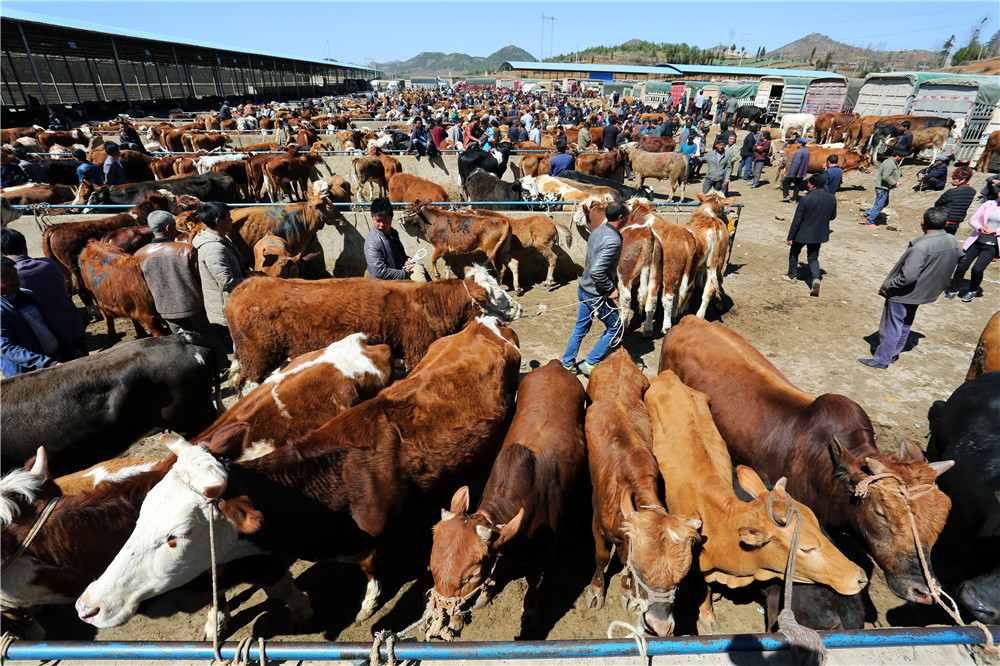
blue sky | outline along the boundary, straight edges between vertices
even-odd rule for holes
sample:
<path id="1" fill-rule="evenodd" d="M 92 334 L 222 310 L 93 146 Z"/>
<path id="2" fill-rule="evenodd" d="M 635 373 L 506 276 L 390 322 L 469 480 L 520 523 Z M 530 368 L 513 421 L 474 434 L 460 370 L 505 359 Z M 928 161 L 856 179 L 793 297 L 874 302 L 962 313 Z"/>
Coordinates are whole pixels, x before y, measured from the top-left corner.
<path id="1" fill-rule="evenodd" d="M 246 0 L 183 2 L 168 0 L 110 2 L 25 0 L 4 0 L 3 7 L 69 19 L 82 20 L 131 30 L 144 31 L 307 58 L 324 58 L 328 51 L 334 59 L 358 63 L 407 59 L 422 51 L 460 52 L 483 57 L 512 42 L 535 56 L 568 53 L 594 45 L 613 45 L 635 38 L 658 42 L 685 42 L 705 48 L 722 43 L 735 43 L 753 53 L 762 45 L 770 51 L 815 31 L 852 46 L 884 45 L 885 49 L 936 48 L 953 33 L 959 46 L 966 44 L 972 29 L 982 21 L 982 37 L 987 40 L 998 29 L 998 3 L 994 0 L 955 2 L 946 1 L 864 2 L 855 0 L 775 2 L 551 2 L 277 2 Z M 553 22 L 540 20 L 541 15 L 555 16 L 553 35 L 550 31 Z"/>

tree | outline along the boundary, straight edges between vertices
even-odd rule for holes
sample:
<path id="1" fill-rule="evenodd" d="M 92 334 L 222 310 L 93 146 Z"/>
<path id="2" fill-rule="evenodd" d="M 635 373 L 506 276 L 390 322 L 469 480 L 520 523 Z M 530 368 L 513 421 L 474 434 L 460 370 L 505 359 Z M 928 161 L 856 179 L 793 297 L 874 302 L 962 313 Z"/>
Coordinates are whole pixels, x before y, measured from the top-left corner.
<path id="1" fill-rule="evenodd" d="M 813 62 L 817 48 L 818 47 L 813 47 L 809 57 L 808 60 L 809 63 L 813 63 Z"/>
<path id="2" fill-rule="evenodd" d="M 947 66 L 948 57 L 955 43 L 955 35 L 951 35 L 951 36 L 944 44 L 941 51 L 939 53 L 942 57 L 942 64 Z"/>
<path id="3" fill-rule="evenodd" d="M 763 57 L 766 53 L 766 48 L 762 46 L 760 50 L 760 56 Z"/>

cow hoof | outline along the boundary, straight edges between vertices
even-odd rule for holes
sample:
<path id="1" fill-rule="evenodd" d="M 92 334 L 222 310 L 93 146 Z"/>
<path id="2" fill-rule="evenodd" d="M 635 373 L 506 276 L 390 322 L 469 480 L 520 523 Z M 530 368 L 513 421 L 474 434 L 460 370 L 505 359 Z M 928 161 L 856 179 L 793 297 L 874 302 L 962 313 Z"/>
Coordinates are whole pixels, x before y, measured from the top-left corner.
<path id="1" fill-rule="evenodd" d="M 699 619 L 697 622 L 697 631 L 698 635 L 708 635 L 722 633 L 721 625 L 714 619 L 709 623 Z"/>
<path id="2" fill-rule="evenodd" d="M 516 296 L 520 297 L 521 296 L 525 293 L 525 289 L 521 288 L 519 288 L 515 290 Z"/>
<path id="3" fill-rule="evenodd" d="M 375 606 L 367 607 L 369 606 L 363 606 L 356 616 L 355 623 L 360 624 L 372 617 L 375 611 Z"/>
<path id="4" fill-rule="evenodd" d="M 623 601 L 623 608 L 628 612 L 638 612 L 640 607 L 640 600 L 633 596 L 625 597 L 623 595 L 622 603 Z"/>
<path id="5" fill-rule="evenodd" d="M 538 619 L 538 613 L 534 610 L 523 610 L 521 615 L 520 624 L 522 630 L 533 628 L 536 624 Z"/>
<path id="6" fill-rule="evenodd" d="M 652 339 L 653 337 L 653 331 L 651 330 L 647 331 L 645 329 L 642 333 L 642 336 L 647 339 Z"/>
<path id="7" fill-rule="evenodd" d="M 602 609 L 605 601 L 603 590 L 596 590 L 593 586 L 589 586 L 585 591 L 584 598 L 585 603 L 588 608 L 598 610 Z"/>

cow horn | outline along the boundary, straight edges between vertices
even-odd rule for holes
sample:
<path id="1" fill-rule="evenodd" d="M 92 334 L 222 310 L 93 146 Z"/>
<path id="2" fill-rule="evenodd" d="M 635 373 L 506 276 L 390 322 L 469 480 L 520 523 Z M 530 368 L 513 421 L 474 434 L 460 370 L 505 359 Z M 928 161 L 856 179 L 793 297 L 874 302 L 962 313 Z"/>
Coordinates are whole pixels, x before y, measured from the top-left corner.
<path id="1" fill-rule="evenodd" d="M 955 465 L 955 460 L 945 460 L 931 463 L 929 465 L 935 472 L 936 476 L 940 476 L 940 475 Z"/>
<path id="2" fill-rule="evenodd" d="M 30 470 L 30 474 L 44 481 L 48 474 L 48 464 L 47 455 L 44 446 L 38 446 L 36 453 L 35 460 Z"/>
<path id="3" fill-rule="evenodd" d="M 182 451 L 194 445 L 175 433 L 163 433 L 158 438 L 161 443 L 168 447 L 169 450 L 176 455 L 180 455 Z"/>
<path id="4" fill-rule="evenodd" d="M 883 463 L 876 459 L 871 457 L 866 457 L 866 463 L 869 469 L 872 473 L 876 475 L 888 472 L 888 467 Z"/>
<path id="5" fill-rule="evenodd" d="M 492 538 L 494 534 L 493 530 L 488 527 L 484 525 L 476 525 L 476 531 L 478 535 L 484 542 L 488 543 Z"/>

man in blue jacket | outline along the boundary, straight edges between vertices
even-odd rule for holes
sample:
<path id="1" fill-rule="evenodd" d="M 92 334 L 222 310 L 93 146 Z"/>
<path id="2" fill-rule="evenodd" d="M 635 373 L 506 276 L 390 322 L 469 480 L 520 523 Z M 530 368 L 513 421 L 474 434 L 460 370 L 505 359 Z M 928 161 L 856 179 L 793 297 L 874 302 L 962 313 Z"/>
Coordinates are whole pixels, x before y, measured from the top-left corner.
<path id="1" fill-rule="evenodd" d="M 823 186 L 823 190 L 835 196 L 843 179 L 843 169 L 839 165 L 839 157 L 835 154 L 828 157 L 824 166 L 824 170 L 825 180 Z"/>
<path id="2" fill-rule="evenodd" d="M 617 280 L 617 270 L 622 248 L 622 238 L 619 229 L 627 217 L 628 210 L 622 203 L 613 203 L 605 210 L 607 221 L 592 232 L 588 240 L 585 267 L 578 283 L 578 317 L 561 362 L 565 368 L 588 376 L 598 362 L 606 356 L 616 336 L 620 336 L 623 331 L 615 301 L 618 297 Z M 582 340 L 590 330 L 595 312 L 606 328 L 596 345 L 583 361 L 578 364 L 576 359 Z"/>
<path id="3" fill-rule="evenodd" d="M 800 145 L 793 155 L 787 171 L 782 181 L 782 202 L 790 202 L 797 203 L 799 200 L 799 192 L 803 185 L 807 173 L 810 156 L 809 150 L 806 147 L 806 140 L 798 137 L 797 141 Z M 789 188 L 791 185 L 793 192 L 791 199 L 789 197 Z"/>
<path id="4" fill-rule="evenodd" d="M 69 338 L 53 324 L 53 319 L 47 308 L 33 292 L 21 288 L 14 261 L 4 255 L 0 260 L 0 370 L 6 378 L 80 357 L 80 355 Z"/>
<path id="5" fill-rule="evenodd" d="M 107 155 L 106 159 L 103 166 L 105 183 L 110 186 L 127 184 L 129 182 L 120 159 L 121 154 L 119 146 L 114 143 L 105 143 L 103 147 Z"/>

